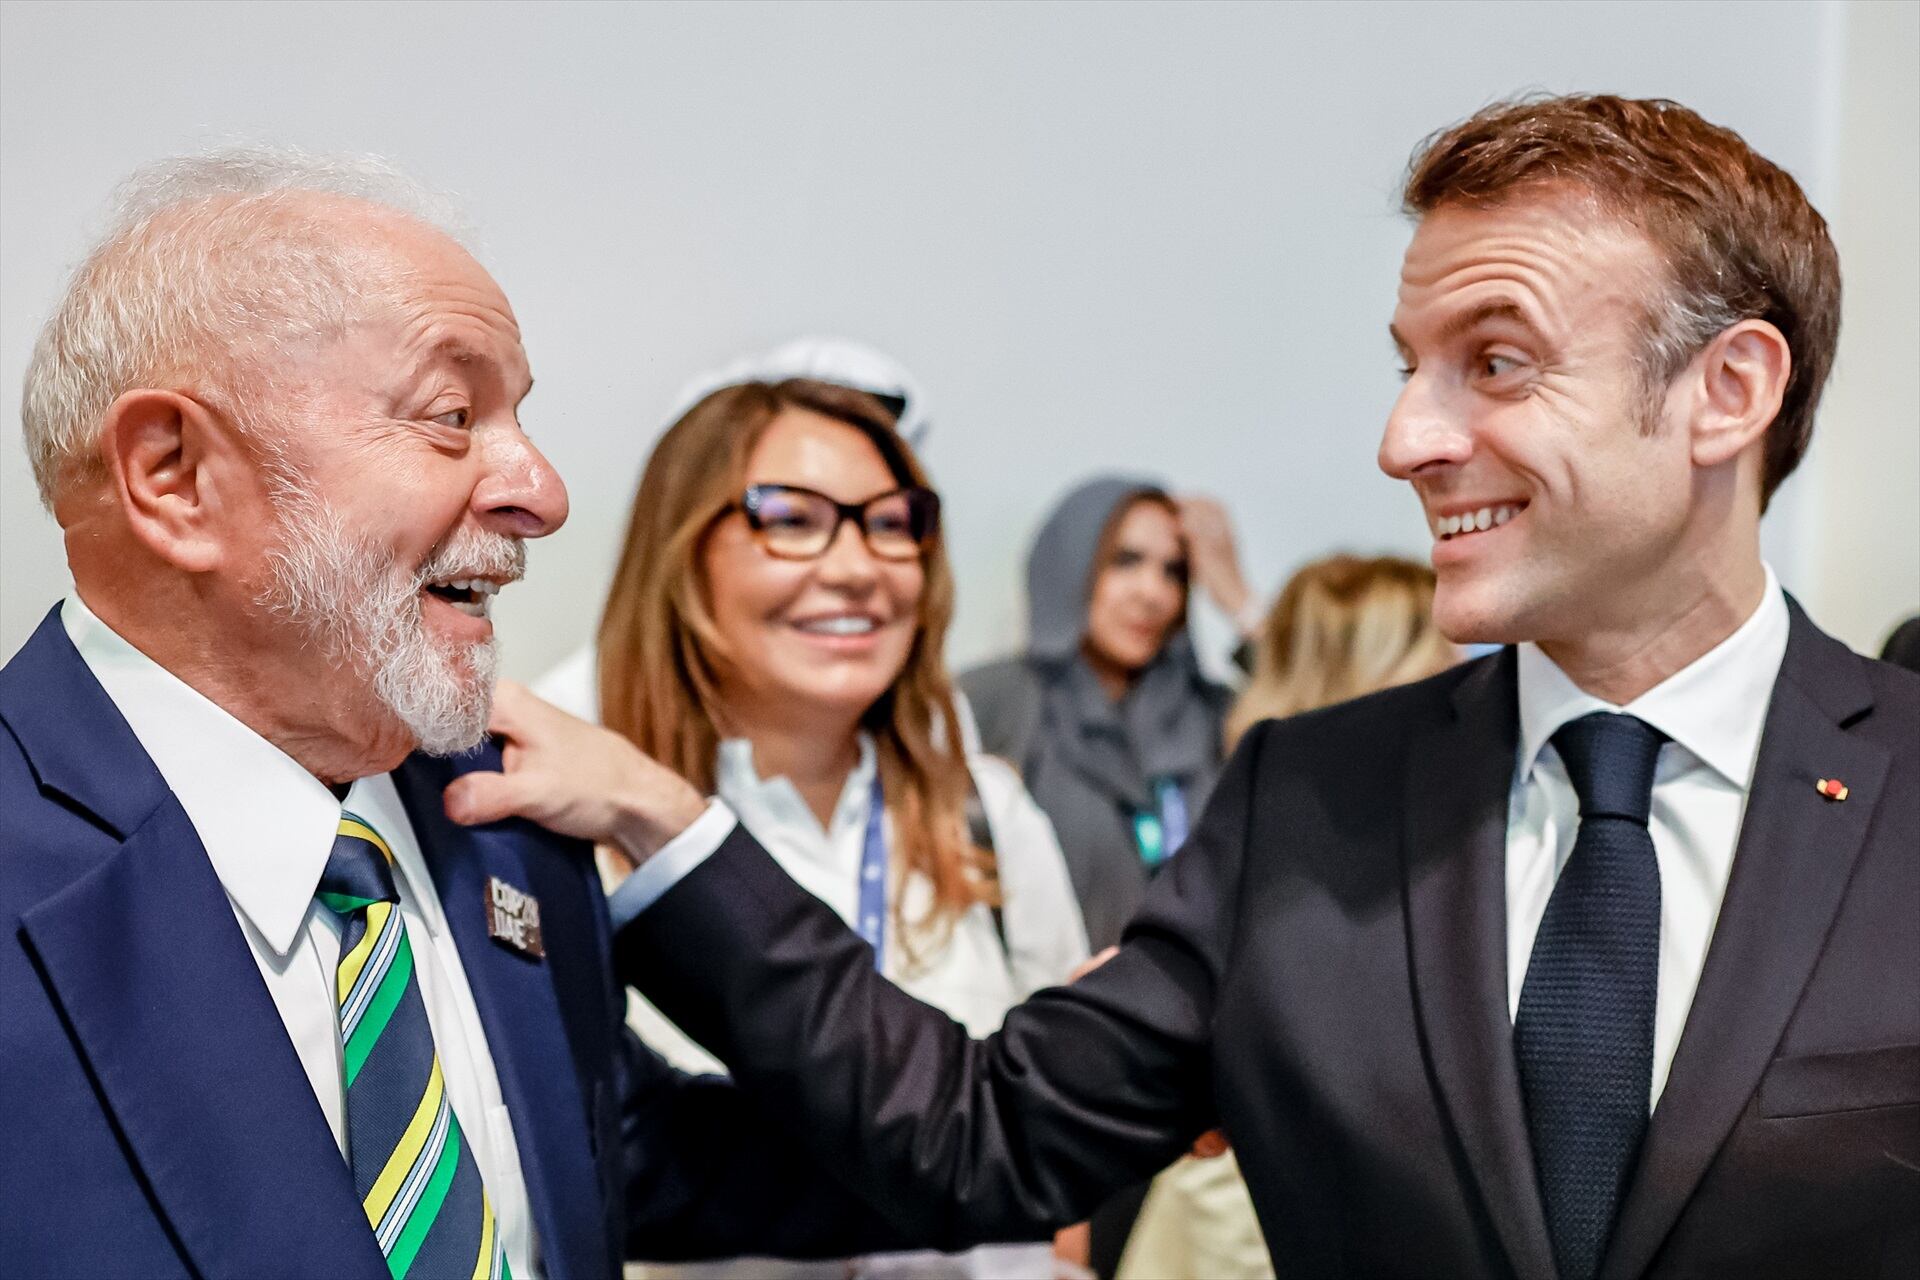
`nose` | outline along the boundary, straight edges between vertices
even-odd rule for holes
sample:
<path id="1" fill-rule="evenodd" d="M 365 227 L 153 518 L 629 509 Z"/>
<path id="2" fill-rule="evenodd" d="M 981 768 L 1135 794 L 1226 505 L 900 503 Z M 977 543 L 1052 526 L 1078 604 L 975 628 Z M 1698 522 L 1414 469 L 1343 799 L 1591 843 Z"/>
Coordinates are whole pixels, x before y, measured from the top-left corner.
<path id="1" fill-rule="evenodd" d="M 1171 569 L 1143 574 L 1132 584 L 1139 598 L 1153 614 L 1170 619 L 1184 603 L 1186 587 L 1183 581 Z"/>
<path id="2" fill-rule="evenodd" d="M 1416 372 L 1407 382 L 1389 415 L 1376 458 L 1380 469 L 1394 479 L 1410 480 L 1417 474 L 1438 466 L 1463 464 L 1472 454 L 1472 437 L 1460 408 L 1439 388 Z"/>
<path id="3" fill-rule="evenodd" d="M 876 582 L 879 569 L 878 562 L 867 545 L 862 531 L 855 520 L 844 520 L 835 532 L 827 548 L 816 561 L 816 575 L 820 582 L 850 590 L 867 590 Z"/>
<path id="4" fill-rule="evenodd" d="M 1188 586 L 1183 580 L 1165 580 L 1162 584 L 1158 601 L 1159 607 L 1169 624 L 1182 610 L 1187 603 Z"/>
<path id="5" fill-rule="evenodd" d="M 1150 561 L 1144 561 L 1136 565 L 1107 571 L 1113 575 L 1110 588 L 1112 600 L 1123 606 L 1130 618 L 1159 625 L 1169 624 L 1185 603 L 1185 589 L 1173 573 Z"/>
<path id="6" fill-rule="evenodd" d="M 543 537 L 559 529 L 570 511 L 566 489 L 556 470 L 518 428 L 481 433 L 485 474 L 475 491 L 473 505 L 483 525 L 500 533 L 525 538 Z"/>

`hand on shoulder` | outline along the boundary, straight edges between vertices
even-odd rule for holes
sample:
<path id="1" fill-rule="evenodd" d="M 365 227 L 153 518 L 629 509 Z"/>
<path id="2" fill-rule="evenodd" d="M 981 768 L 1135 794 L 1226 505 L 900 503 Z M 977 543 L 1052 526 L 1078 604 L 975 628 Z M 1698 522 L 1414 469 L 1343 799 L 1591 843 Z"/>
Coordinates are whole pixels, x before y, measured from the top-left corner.
<path id="1" fill-rule="evenodd" d="M 473 771 L 452 781 L 442 798 L 449 817 L 464 825 L 478 825 L 522 816 L 560 834 L 604 844 L 637 866 L 699 817 L 706 803 L 690 783 L 650 758 L 622 736 L 568 714 L 541 700 L 516 682 L 501 680 L 496 691 L 488 730 L 501 739 L 503 771 Z"/>

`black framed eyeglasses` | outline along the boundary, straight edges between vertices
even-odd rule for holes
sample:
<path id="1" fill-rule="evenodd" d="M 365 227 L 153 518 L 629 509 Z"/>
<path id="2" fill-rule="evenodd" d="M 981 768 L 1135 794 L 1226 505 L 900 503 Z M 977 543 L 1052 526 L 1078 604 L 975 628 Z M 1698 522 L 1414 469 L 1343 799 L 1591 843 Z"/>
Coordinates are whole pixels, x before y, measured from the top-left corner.
<path id="1" fill-rule="evenodd" d="M 820 557 L 832 544 L 844 522 L 854 521 L 871 553 L 878 558 L 899 561 L 917 559 L 939 528 L 940 500 L 932 490 L 917 486 L 896 489 L 857 504 L 844 503 L 812 490 L 797 486 L 765 484 L 748 486 L 738 507 L 768 553 L 780 558 L 802 560 Z"/>

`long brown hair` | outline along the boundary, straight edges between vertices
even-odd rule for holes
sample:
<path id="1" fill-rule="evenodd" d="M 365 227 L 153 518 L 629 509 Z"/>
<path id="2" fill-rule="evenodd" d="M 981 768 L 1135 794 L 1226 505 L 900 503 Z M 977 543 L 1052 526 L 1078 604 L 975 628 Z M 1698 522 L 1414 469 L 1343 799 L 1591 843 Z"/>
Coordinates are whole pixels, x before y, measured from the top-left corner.
<path id="1" fill-rule="evenodd" d="M 1294 575 L 1267 616 L 1256 639 L 1256 671 L 1227 719 L 1228 748 L 1256 721 L 1293 715 L 1435 674 L 1458 661 L 1458 653 L 1434 625 L 1431 611 L 1436 575 L 1427 567 L 1401 558 L 1337 555 L 1306 565 Z"/>
<path id="2" fill-rule="evenodd" d="M 711 527 L 740 499 L 748 459 L 770 423 L 785 409 L 805 409 L 853 426 L 870 439 L 901 486 L 927 485 L 926 475 L 881 402 L 864 393 L 824 382 L 795 379 L 725 387 L 696 403 L 659 441 L 644 471 L 597 640 L 601 721 L 708 793 L 713 790 L 723 710 L 716 661 L 724 652 L 701 586 L 699 549 Z M 883 788 L 894 819 L 894 851 L 905 870 L 926 876 L 933 893 L 927 922 L 947 929 L 974 903 L 999 901 L 991 857 L 971 844 L 964 812 L 970 784 L 951 687 L 941 656 L 955 593 L 942 537 L 937 531 L 922 553 L 924 576 L 916 635 L 901 673 L 860 721 L 874 740 Z"/>

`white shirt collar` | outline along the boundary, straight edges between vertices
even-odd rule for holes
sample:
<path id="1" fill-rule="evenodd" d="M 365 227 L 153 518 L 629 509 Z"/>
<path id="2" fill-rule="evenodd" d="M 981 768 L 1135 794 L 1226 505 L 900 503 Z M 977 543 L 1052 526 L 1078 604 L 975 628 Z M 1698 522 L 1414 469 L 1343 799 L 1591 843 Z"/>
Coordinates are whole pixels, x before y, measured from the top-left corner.
<path id="1" fill-rule="evenodd" d="M 1622 708 L 1582 691 L 1536 644 L 1517 645 L 1520 742 L 1518 779 L 1525 780 L 1552 735 L 1565 723 L 1592 711 L 1625 711 L 1652 725 L 1740 789 L 1748 790 L 1771 694 L 1785 654 L 1790 626 L 1784 595 L 1770 566 L 1763 565 L 1766 583 L 1760 603 L 1751 616 L 1717 646 Z"/>
<path id="2" fill-rule="evenodd" d="M 817 826 L 817 820 L 789 779 L 783 775 L 762 779 L 754 766 L 752 742 L 744 737 L 722 740 L 716 755 L 716 792 L 745 819 L 761 815 L 795 820 L 803 813 Z M 877 768 L 877 755 L 871 736 L 864 732 L 858 735 L 859 757 L 844 786 L 835 812 L 836 824 L 856 807 L 864 820 L 866 802 Z"/>
<path id="3" fill-rule="evenodd" d="M 94 615 L 75 593 L 62 601 L 62 623 L 81 657 L 126 720 L 185 811 L 231 901 L 277 955 L 285 956 L 298 938 L 334 840 L 342 806 L 328 788 L 285 753 L 126 641 Z"/>

